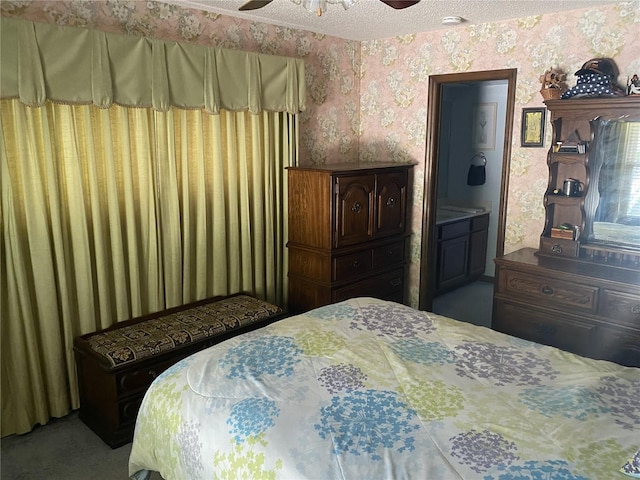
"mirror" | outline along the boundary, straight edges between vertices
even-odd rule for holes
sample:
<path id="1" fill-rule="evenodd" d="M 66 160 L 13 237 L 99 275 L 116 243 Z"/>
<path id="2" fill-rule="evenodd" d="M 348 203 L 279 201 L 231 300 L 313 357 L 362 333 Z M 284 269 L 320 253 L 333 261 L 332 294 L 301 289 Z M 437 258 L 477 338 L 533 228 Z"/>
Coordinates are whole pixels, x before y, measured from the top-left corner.
<path id="1" fill-rule="evenodd" d="M 589 161 L 592 172 L 589 190 L 585 199 L 586 221 L 586 238 L 588 243 L 603 244 L 640 250 L 640 120 L 625 118 L 607 119 L 598 118 L 592 121 L 593 146 Z"/>

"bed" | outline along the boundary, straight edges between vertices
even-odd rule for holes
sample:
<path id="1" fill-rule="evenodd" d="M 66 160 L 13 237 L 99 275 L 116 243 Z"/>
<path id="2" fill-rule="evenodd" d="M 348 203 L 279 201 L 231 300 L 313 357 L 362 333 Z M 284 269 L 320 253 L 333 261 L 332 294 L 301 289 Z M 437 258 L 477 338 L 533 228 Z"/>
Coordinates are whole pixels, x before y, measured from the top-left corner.
<path id="1" fill-rule="evenodd" d="M 161 374 L 149 389 L 140 408 L 129 463 L 130 478 L 143 480 L 156 470 L 165 479 L 485 479 L 624 479 L 623 468 L 633 476 L 633 458 L 640 447 L 640 369 L 586 358 L 395 303 L 369 298 L 357 298 L 313 310 L 231 339 L 186 358 Z"/>

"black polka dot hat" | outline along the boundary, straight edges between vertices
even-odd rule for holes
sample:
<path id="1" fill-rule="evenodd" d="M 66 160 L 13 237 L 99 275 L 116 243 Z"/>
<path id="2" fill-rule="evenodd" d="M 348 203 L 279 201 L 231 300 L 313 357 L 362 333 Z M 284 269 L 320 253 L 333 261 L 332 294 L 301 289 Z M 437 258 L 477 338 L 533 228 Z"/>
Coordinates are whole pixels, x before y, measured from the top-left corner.
<path id="1" fill-rule="evenodd" d="M 617 69 L 612 60 L 603 58 L 591 59 L 583 65 L 581 69 L 576 72 L 577 82 L 576 86 L 564 92 L 560 98 L 565 99 L 575 97 L 604 96 L 612 95 L 616 96 L 621 94 L 621 89 L 613 83 L 617 77 Z"/>

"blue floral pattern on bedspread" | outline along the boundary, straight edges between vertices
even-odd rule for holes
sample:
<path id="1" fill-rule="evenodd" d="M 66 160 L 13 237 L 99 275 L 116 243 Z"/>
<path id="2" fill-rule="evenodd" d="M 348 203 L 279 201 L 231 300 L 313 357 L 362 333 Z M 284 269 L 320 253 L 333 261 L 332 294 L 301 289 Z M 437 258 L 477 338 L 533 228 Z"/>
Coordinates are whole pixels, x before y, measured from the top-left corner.
<path id="1" fill-rule="evenodd" d="M 398 452 L 413 451 L 415 438 L 411 436 L 412 432 L 419 429 L 415 412 L 402 401 L 395 392 L 366 390 L 353 392 L 342 397 L 333 397 L 330 405 L 321 408 L 321 422 L 313 426 L 319 433 L 321 438 L 331 438 L 334 443 L 334 450 L 337 455 L 347 452 L 355 455 L 370 454 L 371 460 L 381 460 L 381 451 L 385 449 L 391 449 Z"/>
<path id="2" fill-rule="evenodd" d="M 488 475 L 484 476 L 484 480 L 540 480 L 547 479 L 552 480 L 590 480 L 582 475 L 574 475 L 568 470 L 569 465 L 566 461 L 558 460 L 549 460 L 544 462 L 532 461 L 528 461 L 521 464 L 507 466 L 502 465 L 497 469 L 505 472 L 494 475 Z"/>
<path id="3" fill-rule="evenodd" d="M 274 419 L 279 415 L 280 411 L 275 402 L 267 399 L 253 398 L 248 398 L 235 404 L 232 409 L 227 422 L 231 427 L 230 433 L 234 436 L 235 441 L 239 443 L 243 442 L 246 438 L 252 435 L 257 435 L 265 431 L 270 427 L 276 424 Z"/>
<path id="4" fill-rule="evenodd" d="M 282 337 L 266 337 L 252 339 L 236 347 L 230 349 L 220 361 L 221 366 L 229 366 L 228 377 L 233 378 L 241 378 L 245 376 L 258 377 L 265 375 L 288 376 L 292 374 L 294 365 L 301 360 L 296 356 L 303 352 L 290 338 Z"/>
<path id="5" fill-rule="evenodd" d="M 233 338 L 183 360 L 166 371 L 152 384 L 140 408 L 130 460 L 130 474 L 141 480 L 151 470 L 159 471 L 163 478 L 214 479 L 218 478 L 313 479 L 456 478 L 494 480 L 592 480 L 614 478 L 640 447 L 640 370 L 583 358 L 486 329 L 386 301 L 362 298 L 327 306 L 280 321 L 254 332 Z"/>
<path id="6" fill-rule="evenodd" d="M 391 348 L 398 357 L 404 360 L 428 365 L 435 364 L 450 364 L 456 362 L 456 354 L 437 342 L 426 342 L 420 339 L 409 338 L 405 340 L 399 340 L 390 344 Z"/>
<path id="7" fill-rule="evenodd" d="M 601 404 L 597 394 L 584 387 L 576 386 L 571 386 L 563 388 L 556 388 L 545 386 L 541 386 L 535 389 L 527 389 L 519 394 L 521 401 L 528 407 L 538 412 L 547 417 L 551 418 L 557 415 L 584 421 L 590 415 L 598 416 L 601 413 L 610 412 L 611 409 Z"/>

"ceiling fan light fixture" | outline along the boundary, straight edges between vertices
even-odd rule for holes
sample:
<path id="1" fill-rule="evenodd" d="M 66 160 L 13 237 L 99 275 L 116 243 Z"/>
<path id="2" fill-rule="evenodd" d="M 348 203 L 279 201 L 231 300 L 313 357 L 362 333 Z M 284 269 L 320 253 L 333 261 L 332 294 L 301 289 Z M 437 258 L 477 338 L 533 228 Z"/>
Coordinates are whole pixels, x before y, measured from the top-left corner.
<path id="1" fill-rule="evenodd" d="M 357 1 L 358 0 L 341 0 L 341 3 L 344 9 L 347 10 L 353 6 Z"/>
<path id="2" fill-rule="evenodd" d="M 326 10 L 326 4 L 327 4 L 326 0 L 303 0 L 303 7 L 311 13 L 315 13 L 320 17 Z"/>
<path id="3" fill-rule="evenodd" d="M 302 4 L 305 9 L 312 13 L 316 13 L 319 17 L 325 12 L 327 8 L 327 4 L 341 4 L 346 11 L 353 6 L 358 0 L 303 0 Z M 299 1 L 291 0 L 295 3 L 299 3 Z"/>
<path id="4" fill-rule="evenodd" d="M 462 23 L 463 19 L 459 16 L 447 16 L 442 18 L 442 24 L 445 25 L 457 25 Z"/>

